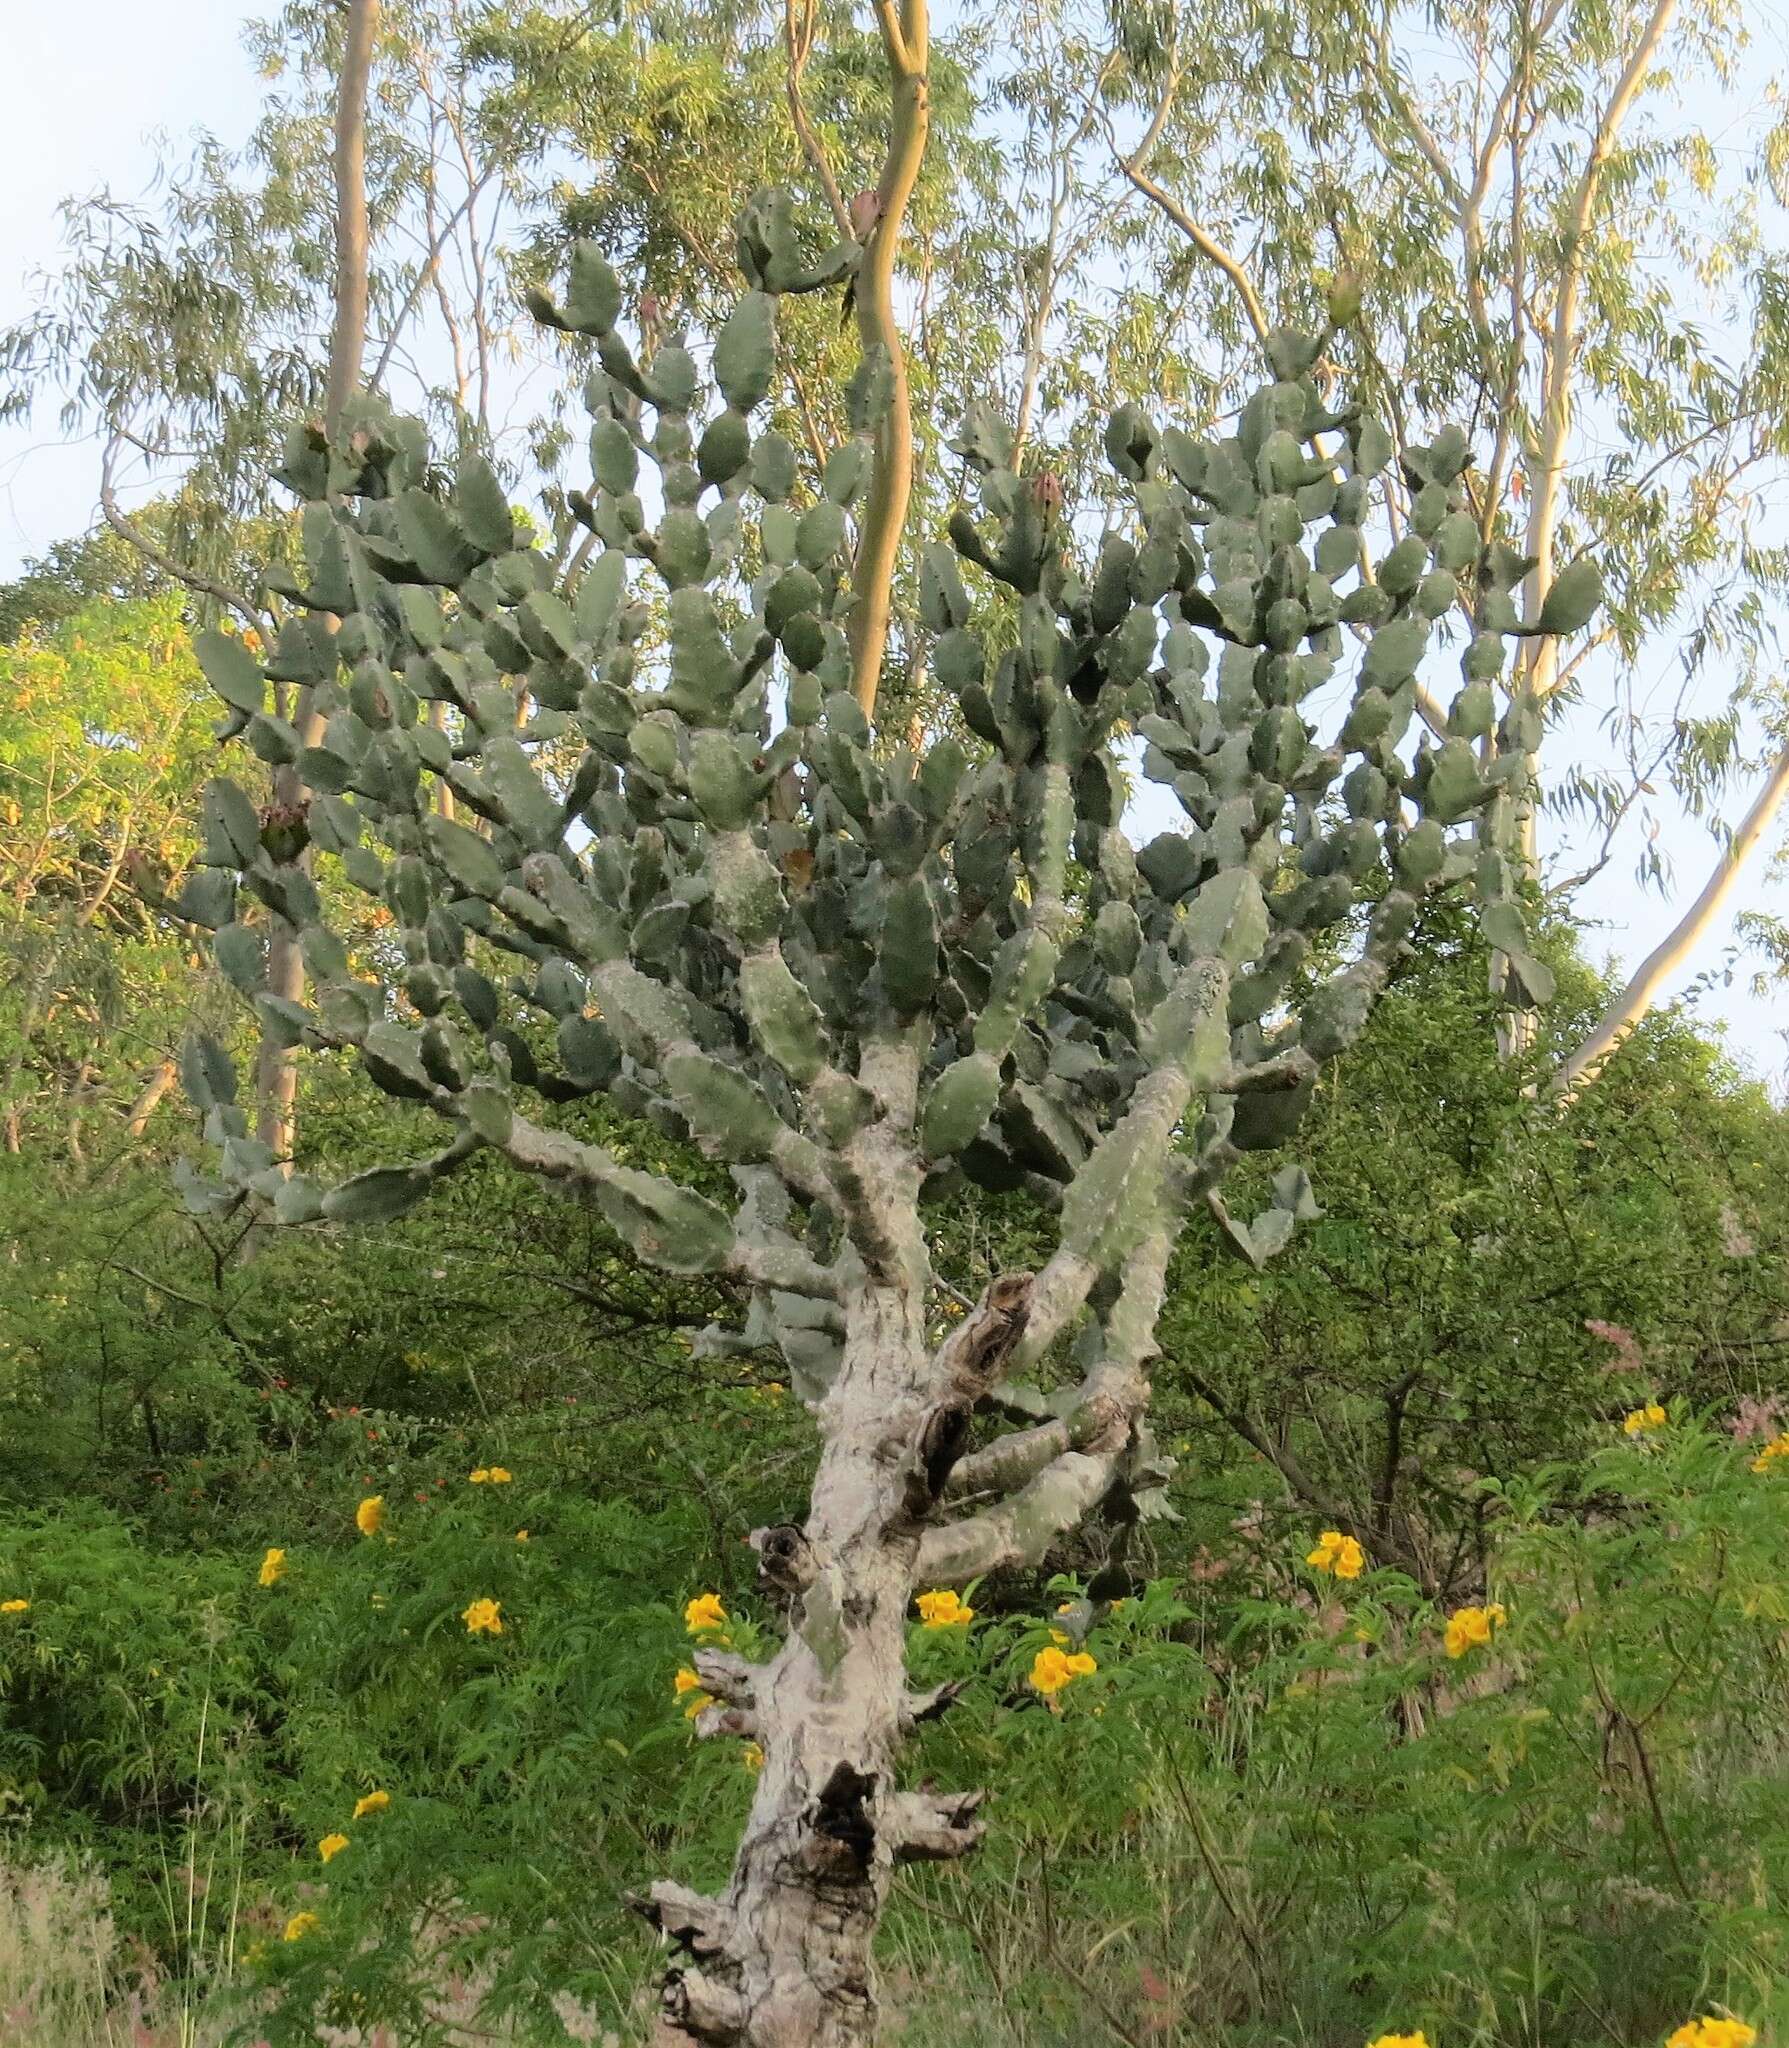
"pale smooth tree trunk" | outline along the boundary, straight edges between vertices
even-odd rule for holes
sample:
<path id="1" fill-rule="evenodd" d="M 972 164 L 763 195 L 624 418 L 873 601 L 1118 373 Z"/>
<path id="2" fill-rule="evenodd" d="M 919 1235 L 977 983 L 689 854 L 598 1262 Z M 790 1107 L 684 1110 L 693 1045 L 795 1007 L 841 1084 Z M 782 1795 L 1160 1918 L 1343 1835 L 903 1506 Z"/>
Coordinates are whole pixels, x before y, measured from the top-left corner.
<path id="1" fill-rule="evenodd" d="M 861 517 L 848 628 L 855 694 L 866 717 L 873 717 L 891 621 L 895 566 L 907 513 L 913 474 L 913 442 L 908 369 L 893 300 L 894 271 L 906 212 L 922 166 L 929 129 L 928 0 L 894 0 L 877 8 L 893 98 L 888 148 L 876 192 L 876 210 L 856 283 L 857 326 L 865 353 L 884 351 L 891 382 L 888 409 L 878 429 L 872 474 Z"/>
<path id="2" fill-rule="evenodd" d="M 366 344 L 369 234 L 365 181 L 366 104 L 373 53 L 380 20 L 380 0 L 348 0 L 343 57 L 337 96 L 334 155 L 337 214 L 335 300 L 325 400 L 325 427 L 333 439 L 344 407 L 359 385 Z M 296 1053 L 263 1036 L 257 1060 L 257 1135 L 289 1169 L 295 1139 Z M 303 997 L 304 967 L 296 933 L 275 914 L 270 935 L 267 987 L 271 995 L 296 1002 Z M 302 811 L 310 796 L 293 764 L 275 769 L 272 797 L 274 811 Z M 318 743 L 323 725 L 308 687 L 298 691 L 292 722 L 304 747 Z M 298 862 L 308 866 L 308 850 L 299 853 Z"/>
<path id="3" fill-rule="evenodd" d="M 1531 465 L 1525 551 L 1536 563 L 1524 585 L 1527 617 L 1537 619 L 1556 575 L 1556 546 L 1565 497 L 1565 474 L 1573 410 L 1586 246 L 1604 176 L 1630 109 L 1656 60 L 1677 12 L 1678 0 L 1656 0 L 1602 109 L 1590 151 L 1576 188 L 1566 230 L 1565 260 L 1548 325 L 1541 383 L 1541 432 Z M 1535 802 L 1540 787 L 1538 754 L 1529 755 L 1526 793 L 1516 800 L 1511 851 L 1525 877 L 1537 879 L 1539 863 Z M 1517 688 L 1531 695 L 1544 713 L 1559 684 L 1558 640 L 1547 634 L 1531 640 L 1517 676 Z M 1498 1028 L 1499 1048 L 1505 1057 L 1522 1057 L 1533 1047 L 1539 1031 L 1536 1012 L 1525 1006 L 1510 1010 Z M 1490 969 L 1493 992 L 1502 990 L 1508 971 L 1506 958 L 1494 954 Z"/>
<path id="4" fill-rule="evenodd" d="M 173 1060 L 163 1060 L 152 1072 L 142 1086 L 127 1112 L 126 1123 L 127 1132 L 132 1139 L 142 1138 L 156 1109 L 170 1090 L 176 1077 L 176 1066 Z"/>
<path id="5" fill-rule="evenodd" d="M 1567 1105 L 1597 1078 L 1605 1064 L 1651 1008 L 1666 980 L 1677 970 L 1720 912 L 1745 865 L 1789 797 L 1789 751 L 1788 747 L 1776 758 L 1769 776 L 1695 902 L 1661 943 L 1649 954 L 1599 1020 L 1593 1031 L 1560 1067 L 1547 1090 L 1557 1100 Z"/>

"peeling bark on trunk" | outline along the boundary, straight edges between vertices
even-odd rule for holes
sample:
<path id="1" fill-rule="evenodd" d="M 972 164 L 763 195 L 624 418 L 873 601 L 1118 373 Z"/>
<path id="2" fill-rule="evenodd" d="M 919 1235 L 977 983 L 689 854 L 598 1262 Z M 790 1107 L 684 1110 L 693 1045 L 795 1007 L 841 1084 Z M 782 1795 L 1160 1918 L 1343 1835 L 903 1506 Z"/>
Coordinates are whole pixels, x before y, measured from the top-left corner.
<path id="1" fill-rule="evenodd" d="M 904 1701 L 905 1628 L 919 1535 L 908 1511 L 906 1477 L 930 1411 L 922 1296 L 914 1287 L 868 1287 L 848 1307 L 844 1362 L 823 1406 L 826 1439 L 803 1531 L 767 1532 L 760 1543 L 766 1578 L 792 1597 L 791 1631 L 776 1658 L 755 1675 L 751 1712 L 765 1760 L 730 1886 L 723 1900 L 702 1901 L 668 1884 L 653 1891 L 660 1925 L 690 1953 L 667 1977 L 666 2012 L 673 2038 L 748 2044 L 750 2048 L 858 2048 L 872 2038 L 874 2019 L 872 1944 L 901 1842 L 893 1775 Z"/>
<path id="2" fill-rule="evenodd" d="M 905 1733 L 948 1706 L 951 1688 L 916 1702 L 905 1691 L 905 1634 L 923 1523 L 942 1489 L 961 1431 L 953 1425 L 1001 1366 L 1023 1326 L 1029 1279 L 1010 1275 L 993 1284 L 981 1308 L 936 1355 L 925 1343 L 923 1282 L 903 1275 L 884 1284 L 867 1282 L 845 1303 L 847 1331 L 841 1368 L 820 1409 L 824 1443 L 806 1525 L 757 1532 L 762 1578 L 790 1602 L 789 1633 L 774 1660 L 757 1670 L 722 1652 L 698 1651 L 695 1667 L 721 1703 L 704 1713 L 701 1733 L 755 1736 L 765 1753 L 757 1791 L 726 1894 L 708 1899 L 670 1882 L 654 1885 L 647 1914 L 683 1952 L 666 1976 L 664 2038 L 754 2048 L 867 2048 L 877 2026 L 872 1946 L 897 1863 L 960 1856 L 981 1838 L 980 1793 L 897 1790 L 894 1767 Z"/>

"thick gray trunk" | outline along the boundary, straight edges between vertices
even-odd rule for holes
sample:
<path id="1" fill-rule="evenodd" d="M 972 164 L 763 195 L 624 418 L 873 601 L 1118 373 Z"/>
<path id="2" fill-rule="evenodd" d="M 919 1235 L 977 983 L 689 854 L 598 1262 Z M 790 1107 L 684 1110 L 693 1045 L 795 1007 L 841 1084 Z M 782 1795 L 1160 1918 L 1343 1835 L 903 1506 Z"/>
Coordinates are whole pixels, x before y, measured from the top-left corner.
<path id="1" fill-rule="evenodd" d="M 766 2048 L 862 2048 L 873 2039 L 876 2011 L 872 1945 L 895 1863 L 902 1856 L 947 1855 L 975 1840 L 974 1799 L 897 1793 L 893 1773 L 903 1725 L 906 1622 L 918 1545 L 927 1425 L 939 1403 L 925 1337 L 920 1285 L 867 1286 L 849 1304 L 842 1368 L 822 1407 L 824 1444 L 806 1526 L 759 1532 L 762 1576 L 790 1598 L 789 1632 L 775 1659 L 755 1671 L 724 1655 L 697 1653 L 696 1668 L 724 1704 L 707 1710 L 713 1733 L 756 1736 L 765 1758 L 730 1885 L 722 1898 L 700 1898 L 672 1884 L 654 1887 L 654 1918 L 688 1953 L 668 1972 L 665 1999 L 667 2038 Z"/>

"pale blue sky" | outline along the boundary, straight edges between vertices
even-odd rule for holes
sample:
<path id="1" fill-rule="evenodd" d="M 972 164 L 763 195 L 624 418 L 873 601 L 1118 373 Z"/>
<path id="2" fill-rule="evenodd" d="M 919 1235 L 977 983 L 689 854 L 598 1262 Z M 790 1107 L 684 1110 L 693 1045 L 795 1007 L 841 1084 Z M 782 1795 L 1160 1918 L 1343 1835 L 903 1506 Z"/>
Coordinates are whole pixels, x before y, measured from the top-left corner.
<path id="1" fill-rule="evenodd" d="M 0 78 L 0 325 L 25 310 L 31 272 L 57 260 L 60 200 L 108 186 L 122 200 L 147 196 L 164 139 L 181 144 L 200 123 L 229 143 L 243 139 L 255 118 L 261 87 L 240 46 L 241 27 L 258 10 L 238 0 L 81 0 L 64 10 L 12 2 L 5 25 L 7 61 Z M 0 578 L 57 539 L 84 530 L 94 514 L 98 454 L 92 443 L 63 444 L 52 407 L 26 428 L 0 428 Z M 1728 1025 L 1730 1046 L 1753 1071 L 1774 1080 L 1783 1075 L 1789 1010 L 1778 991 L 1760 999 L 1749 993 L 1744 965 L 1728 986 L 1719 981 L 1732 935 L 1730 918 L 1708 939 L 1683 980 L 1715 976 L 1696 997 L 1699 1015 Z M 1589 937 L 1592 954 L 1632 962 L 1654 945 L 1675 914 L 1631 883 L 1632 852 L 1623 855 L 1580 897 L 1580 911 L 1601 924 Z M 1673 901 L 1686 903 L 1708 870 L 1713 849 L 1704 827 L 1679 819 L 1665 836 L 1679 873 Z M 1741 887 L 1740 906 L 1766 906 L 1789 915 L 1789 883 L 1768 881 L 1761 866 Z M 1728 806 L 1733 817 L 1749 799 L 1743 794 Z"/>

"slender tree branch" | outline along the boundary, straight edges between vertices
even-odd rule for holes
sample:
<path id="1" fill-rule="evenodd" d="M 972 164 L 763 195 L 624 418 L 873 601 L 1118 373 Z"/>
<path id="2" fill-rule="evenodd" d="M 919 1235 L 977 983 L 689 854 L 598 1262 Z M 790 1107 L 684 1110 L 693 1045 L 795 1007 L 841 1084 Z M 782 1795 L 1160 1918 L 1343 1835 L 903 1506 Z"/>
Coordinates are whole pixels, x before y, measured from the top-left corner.
<path id="1" fill-rule="evenodd" d="M 180 563 L 156 544 L 123 510 L 117 499 L 114 475 L 116 448 L 120 436 L 114 436 L 102 460 L 100 503 L 106 522 L 150 564 L 187 587 L 212 598 L 238 615 L 257 632 L 271 631 L 270 617 L 239 590 Z"/>
<path id="2" fill-rule="evenodd" d="M 856 280 L 856 308 L 862 348 L 886 355 L 891 386 L 887 407 L 877 429 L 874 466 L 860 525 L 848 629 L 855 695 L 866 716 L 873 715 L 892 615 L 893 584 L 912 483 L 913 437 L 907 365 L 893 302 L 893 275 L 909 202 L 923 161 L 929 127 L 928 0 L 904 0 L 898 15 L 892 0 L 878 0 L 877 13 L 890 69 L 893 101 L 888 149 L 877 191 L 879 210 Z"/>
<path id="3" fill-rule="evenodd" d="M 822 188 L 842 239 L 855 238 L 849 211 L 819 137 L 807 113 L 801 91 L 802 74 L 810 57 L 818 20 L 818 0 L 784 0 L 786 64 L 785 86 L 792 122 L 801 147 Z"/>
<path id="4" fill-rule="evenodd" d="M 1595 1028 L 1555 1073 L 1547 1091 L 1561 1106 L 1571 1103 L 1598 1075 L 1611 1056 L 1652 1007 L 1660 989 L 1707 930 L 1730 895 L 1740 873 L 1789 796 L 1789 749 L 1787 745 L 1776 759 L 1765 782 L 1698 897 L 1664 940 L 1649 954 L 1599 1020 Z"/>
<path id="5" fill-rule="evenodd" d="M 1185 208 L 1148 175 L 1144 168 L 1164 129 L 1179 80 L 1179 67 L 1172 64 L 1157 109 L 1140 144 L 1128 157 L 1115 151 L 1119 167 L 1126 179 L 1184 235 L 1203 258 L 1223 273 L 1236 292 L 1258 343 L 1264 344 L 1271 329 L 1258 294 L 1241 261 L 1216 239 Z"/>

